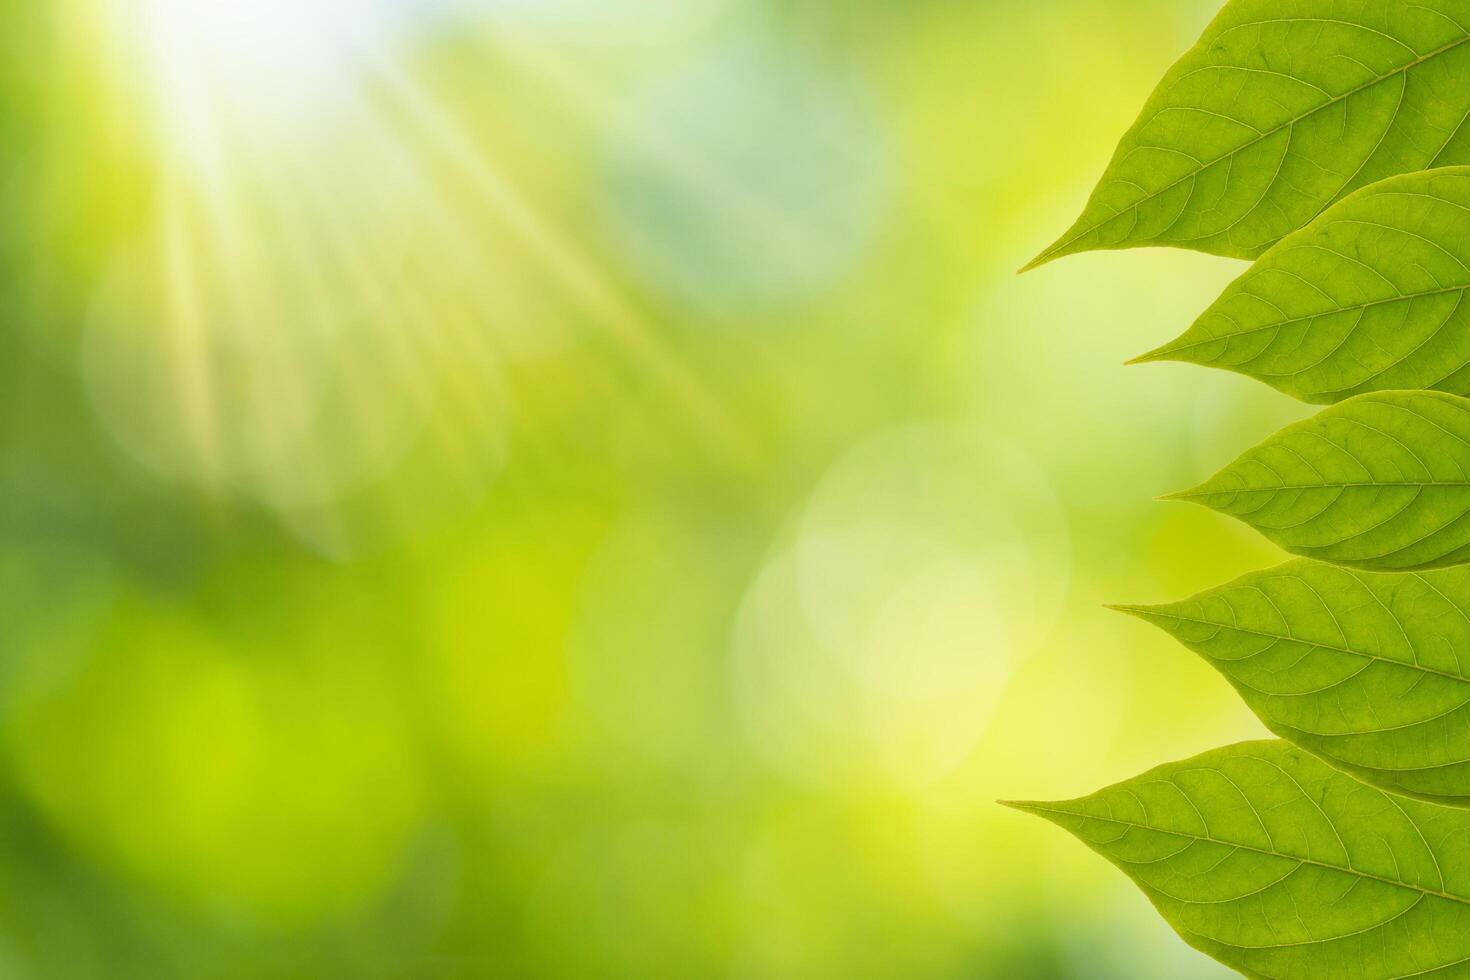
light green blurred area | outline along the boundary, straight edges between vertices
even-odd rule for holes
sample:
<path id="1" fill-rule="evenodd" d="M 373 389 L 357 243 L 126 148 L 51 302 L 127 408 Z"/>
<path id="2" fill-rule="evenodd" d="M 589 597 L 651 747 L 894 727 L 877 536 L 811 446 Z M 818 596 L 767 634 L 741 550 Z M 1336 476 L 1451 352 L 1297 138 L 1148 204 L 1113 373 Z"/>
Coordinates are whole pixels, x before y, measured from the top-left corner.
<path id="1" fill-rule="evenodd" d="M 1070 796 L 1261 730 L 1221 681 L 1185 651 L 1100 603 L 1172 599 L 1276 560 L 1267 545 L 1215 517 L 1151 498 L 1193 483 L 1302 410 L 1260 386 L 1182 366 L 1120 366 L 1185 327 L 1241 266 L 1184 252 L 1101 253 L 1014 275 L 1074 214 L 1147 91 L 1213 12 L 1195 0 L 853 0 L 805 5 L 756 0 L 351 0 L 218 6 L 181 0 L 61 0 L 0 10 L 1 159 L 0 506 L 0 978 L 1205 978 L 1222 974 L 1174 938 L 1127 883 L 1071 840 L 992 801 Z"/>

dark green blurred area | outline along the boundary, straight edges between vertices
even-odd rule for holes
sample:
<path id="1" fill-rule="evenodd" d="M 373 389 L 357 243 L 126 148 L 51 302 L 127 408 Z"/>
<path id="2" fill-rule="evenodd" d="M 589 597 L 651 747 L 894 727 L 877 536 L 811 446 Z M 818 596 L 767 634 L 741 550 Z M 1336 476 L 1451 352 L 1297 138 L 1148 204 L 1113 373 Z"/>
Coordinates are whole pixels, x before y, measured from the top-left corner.
<path id="1" fill-rule="evenodd" d="M 1067 797 L 1259 729 L 1213 674 L 1162 638 L 1100 610 L 1100 602 L 1168 599 L 1274 560 L 1270 548 L 1216 519 L 1149 499 L 1194 481 L 1296 411 L 1241 379 L 1118 364 L 1179 330 L 1240 267 L 1196 255 L 1141 253 L 1081 257 L 1018 279 L 1013 274 L 1073 213 L 1150 86 L 1211 15 L 1209 4 L 1102 0 L 810 4 L 569 0 L 265 3 L 242 15 L 180 0 L 61 0 L 0 10 L 0 236 L 0 399 L 0 978 L 803 977 L 1216 977 L 1093 855 L 991 802 L 996 796 Z"/>

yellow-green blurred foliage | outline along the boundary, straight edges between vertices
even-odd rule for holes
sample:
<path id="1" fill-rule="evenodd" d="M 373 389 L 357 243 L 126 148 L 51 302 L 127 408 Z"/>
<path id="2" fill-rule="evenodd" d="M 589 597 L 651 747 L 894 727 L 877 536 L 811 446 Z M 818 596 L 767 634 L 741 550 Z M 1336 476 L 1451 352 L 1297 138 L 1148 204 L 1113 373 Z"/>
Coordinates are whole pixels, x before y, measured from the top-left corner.
<path id="1" fill-rule="evenodd" d="M 1187 653 L 1099 604 L 1172 598 L 1273 560 L 1269 547 L 1204 513 L 1150 500 L 1197 479 L 1298 411 L 1247 381 L 1180 367 L 1121 368 L 1121 361 L 1178 332 L 1240 266 L 1186 253 L 1097 254 L 1013 275 L 1073 214 L 1145 93 L 1212 13 L 1207 0 L 831 0 L 252 0 L 49 0 L 0 6 L 0 291 L 0 977 L 71 978 L 1142 978 L 1214 977 L 1099 860 L 992 799 L 1077 795 L 1156 763 L 1260 732 L 1222 683 Z"/>

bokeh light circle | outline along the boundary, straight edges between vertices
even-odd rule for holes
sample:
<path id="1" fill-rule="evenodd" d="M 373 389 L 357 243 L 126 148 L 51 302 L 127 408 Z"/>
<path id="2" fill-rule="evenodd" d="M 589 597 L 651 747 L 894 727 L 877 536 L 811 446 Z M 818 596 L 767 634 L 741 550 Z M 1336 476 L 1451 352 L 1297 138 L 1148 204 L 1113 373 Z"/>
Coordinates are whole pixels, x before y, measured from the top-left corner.
<path id="1" fill-rule="evenodd" d="M 800 781 L 839 791 L 873 782 L 914 790 L 959 766 L 978 741 L 1014 667 L 1047 633 L 1065 595 L 1071 557 L 1062 512 L 1044 476 L 1024 455 L 958 426 L 907 427 L 872 439 L 835 464 L 807 504 L 792 546 L 772 559 L 747 594 L 734 632 L 732 665 L 736 702 L 748 735 L 770 762 Z"/>

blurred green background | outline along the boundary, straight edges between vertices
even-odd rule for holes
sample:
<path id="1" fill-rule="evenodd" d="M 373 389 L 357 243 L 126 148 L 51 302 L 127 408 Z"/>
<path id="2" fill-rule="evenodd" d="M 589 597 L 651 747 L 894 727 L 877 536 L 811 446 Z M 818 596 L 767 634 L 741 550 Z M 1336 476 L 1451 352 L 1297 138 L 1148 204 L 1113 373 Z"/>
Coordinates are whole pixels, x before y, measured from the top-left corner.
<path id="1" fill-rule="evenodd" d="M 0 290 L 0 978 L 1205 978 L 1222 974 L 1172 936 L 1124 879 L 1060 832 L 994 805 L 996 797 L 1065 798 L 1260 730 L 1221 680 L 1182 648 L 1099 604 L 1172 599 L 1275 560 L 1267 545 L 1204 511 L 1150 499 L 1198 480 L 1301 410 L 1247 380 L 1178 366 L 1120 367 L 1186 326 L 1241 266 L 1173 251 L 1085 255 L 1018 278 L 1013 272 L 1067 225 L 1152 85 L 1213 14 L 1212 0 L 485 0 L 51 0 L 0 7 Z"/>

